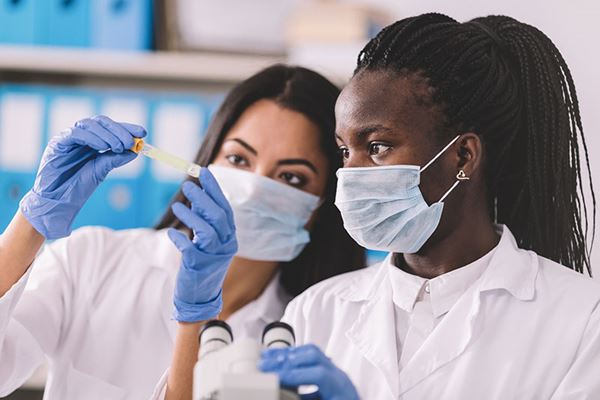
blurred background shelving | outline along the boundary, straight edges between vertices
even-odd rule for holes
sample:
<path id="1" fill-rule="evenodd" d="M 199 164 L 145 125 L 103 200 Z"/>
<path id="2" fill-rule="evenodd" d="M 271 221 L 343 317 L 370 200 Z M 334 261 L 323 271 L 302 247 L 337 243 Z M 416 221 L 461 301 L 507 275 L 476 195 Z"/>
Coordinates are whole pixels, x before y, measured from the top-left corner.
<path id="1" fill-rule="evenodd" d="M 0 76 L 4 82 L 9 81 L 23 82 L 27 81 L 46 82 L 61 81 L 75 84 L 118 83 L 151 87 L 160 86 L 171 88 L 180 85 L 216 85 L 229 86 L 246 78 L 264 68 L 275 63 L 287 61 L 284 56 L 218 53 L 214 52 L 185 53 L 164 51 L 150 52 L 118 51 L 90 49 L 0 45 Z"/>
<path id="2" fill-rule="evenodd" d="M 576 80 L 597 188 L 600 174 L 600 139 L 592 134 L 600 128 L 600 119 L 595 111 L 600 101 L 600 82 L 593 66 L 598 59 L 596 39 L 599 35 L 600 3 L 590 0 L 575 3 L 558 0 L 505 0 L 501 2 L 417 0 L 30 0 L 0 0 L 0 233 L 17 209 L 19 200 L 32 184 L 41 154 L 48 139 L 79 119 L 96 114 L 106 114 L 116 119 L 141 124 L 148 129 L 150 143 L 185 158 L 194 158 L 210 119 L 230 87 L 265 67 L 280 62 L 302 65 L 317 70 L 341 87 L 351 76 L 359 50 L 382 27 L 398 18 L 433 11 L 446 13 L 461 21 L 486 14 L 508 14 L 539 27 L 550 36 L 564 54 Z M 113 173 L 93 196 L 77 218 L 75 226 L 102 224 L 114 228 L 150 227 L 155 223 L 177 189 L 183 176 L 140 158 L 128 166 Z M 28 390 L 9 396 L 10 400 L 41 399 L 39 388 L 44 382 L 43 371 L 26 385 Z M 595 249 L 593 264 L 600 263 L 600 249 Z"/>

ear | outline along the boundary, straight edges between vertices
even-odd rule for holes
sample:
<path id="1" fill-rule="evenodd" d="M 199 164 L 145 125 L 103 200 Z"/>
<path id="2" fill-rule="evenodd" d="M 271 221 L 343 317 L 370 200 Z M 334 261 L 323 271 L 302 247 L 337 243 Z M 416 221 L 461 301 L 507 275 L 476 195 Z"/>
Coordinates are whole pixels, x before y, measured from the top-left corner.
<path id="1" fill-rule="evenodd" d="M 471 132 L 468 132 L 461 135 L 461 136 L 457 141 L 455 148 L 457 153 L 457 172 L 462 169 L 468 177 L 475 177 L 481 170 L 483 155 L 483 144 L 479 135 Z"/>

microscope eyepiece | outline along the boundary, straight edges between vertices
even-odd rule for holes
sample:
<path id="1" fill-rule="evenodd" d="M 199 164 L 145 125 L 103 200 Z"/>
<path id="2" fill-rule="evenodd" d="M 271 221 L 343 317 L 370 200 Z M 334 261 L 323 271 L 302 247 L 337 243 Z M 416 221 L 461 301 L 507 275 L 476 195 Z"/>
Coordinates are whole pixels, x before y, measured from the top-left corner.
<path id="1" fill-rule="evenodd" d="M 269 324 L 263 329 L 262 341 L 264 348 L 276 348 L 293 347 L 295 344 L 295 337 L 293 328 L 288 324 L 280 321 L 276 321 Z"/>
<path id="2" fill-rule="evenodd" d="M 199 336 L 200 346 L 200 352 L 199 356 L 200 358 L 208 354 L 221 349 L 229 345 L 233 342 L 233 335 L 231 327 L 226 322 L 219 320 L 210 320 L 203 327 Z"/>

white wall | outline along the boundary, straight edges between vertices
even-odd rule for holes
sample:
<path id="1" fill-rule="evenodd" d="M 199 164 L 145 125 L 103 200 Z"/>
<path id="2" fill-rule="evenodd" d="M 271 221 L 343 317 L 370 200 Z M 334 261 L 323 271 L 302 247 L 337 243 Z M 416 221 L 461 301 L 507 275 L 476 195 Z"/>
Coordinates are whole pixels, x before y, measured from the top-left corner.
<path id="1" fill-rule="evenodd" d="M 398 18 L 429 12 L 441 12 L 463 22 L 475 17 L 493 14 L 504 14 L 538 27 L 550 37 L 563 54 L 570 68 L 577 87 L 585 133 L 589 149 L 594 185 L 600 202 L 600 47 L 597 43 L 600 39 L 600 3 L 596 0 L 503 0 L 493 1 L 471 0 L 368 0 L 364 2 L 385 6 Z M 592 255 L 592 263 L 595 273 L 596 279 L 600 279 L 600 225 L 596 228 L 596 240 Z"/>

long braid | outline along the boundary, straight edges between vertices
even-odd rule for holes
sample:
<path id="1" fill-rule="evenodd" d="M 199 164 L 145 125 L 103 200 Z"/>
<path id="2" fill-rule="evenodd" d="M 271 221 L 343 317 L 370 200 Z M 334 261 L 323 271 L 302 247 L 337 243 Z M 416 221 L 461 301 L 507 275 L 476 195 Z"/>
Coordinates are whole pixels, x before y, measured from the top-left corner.
<path id="1" fill-rule="evenodd" d="M 568 67 L 559 51 L 549 38 L 536 28 L 506 16 L 491 16 L 460 23 L 445 15 L 431 13 L 398 21 L 381 31 L 359 54 L 355 73 L 365 70 L 393 70 L 400 74 L 420 73 L 427 78 L 432 90 L 432 100 L 443 107 L 446 119 L 442 123 L 443 140 L 459 131 L 471 131 L 479 134 L 485 147 L 485 169 L 490 211 L 496 222 L 508 225 L 515 235 L 520 245 L 580 272 L 586 270 L 591 276 L 590 255 L 593 234 L 588 246 L 588 206 L 585 199 L 580 157 L 583 150 L 592 202 L 592 233 L 595 228 L 596 206 L 586 141 L 584 137 L 575 86 Z"/>

